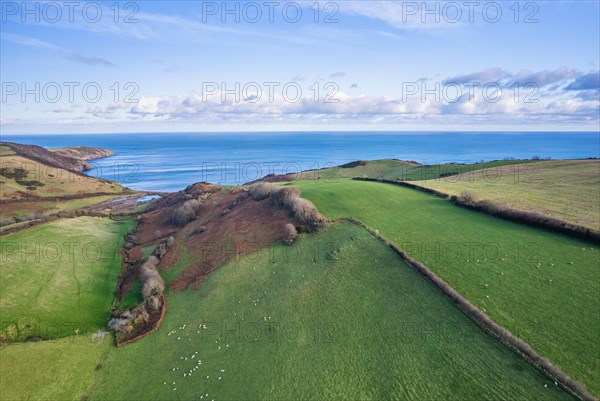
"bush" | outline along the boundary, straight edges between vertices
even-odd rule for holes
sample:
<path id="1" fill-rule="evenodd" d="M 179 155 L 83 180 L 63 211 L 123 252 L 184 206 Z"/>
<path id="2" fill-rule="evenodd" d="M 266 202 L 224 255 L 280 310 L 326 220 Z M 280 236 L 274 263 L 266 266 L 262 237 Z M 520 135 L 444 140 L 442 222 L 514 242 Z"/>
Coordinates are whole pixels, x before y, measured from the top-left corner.
<path id="1" fill-rule="evenodd" d="M 170 235 L 167 240 L 167 247 L 171 248 L 175 243 L 175 237 L 172 235 Z"/>
<path id="2" fill-rule="evenodd" d="M 279 207 L 283 207 L 291 209 L 293 203 L 295 199 L 300 199 L 300 191 L 296 188 L 289 187 L 285 187 L 280 189 L 272 194 L 271 197 L 274 204 Z"/>
<path id="3" fill-rule="evenodd" d="M 271 195 L 274 192 L 278 191 L 280 188 L 272 183 L 260 182 L 249 187 L 248 191 L 254 200 L 260 200 L 265 199 Z"/>
<path id="4" fill-rule="evenodd" d="M 187 202 L 181 206 L 175 209 L 171 219 L 174 224 L 181 227 L 184 226 L 191 221 L 196 217 L 196 212 Z"/>
<path id="5" fill-rule="evenodd" d="M 320 228 L 325 224 L 326 220 L 320 213 L 316 207 L 309 201 L 300 197 L 300 192 L 297 188 L 289 187 L 279 187 L 270 183 L 258 183 L 250 187 L 249 191 L 254 200 L 258 200 L 263 199 L 269 196 L 271 197 L 272 204 L 276 207 L 288 209 L 294 218 L 300 223 L 305 226 L 310 230 L 314 230 Z"/>
<path id="6" fill-rule="evenodd" d="M 17 221 L 12 217 L 0 217 L 0 227 L 12 224 L 13 224 Z"/>
<path id="7" fill-rule="evenodd" d="M 141 281 L 144 282 L 150 278 L 158 274 L 156 267 L 160 261 L 152 254 L 142 265 L 140 269 L 139 276 Z"/>
<path id="8" fill-rule="evenodd" d="M 201 200 L 197 199 L 186 200 L 183 205 L 175 209 L 171 217 L 171 221 L 178 226 L 184 226 L 195 218 L 201 205 Z"/>
<path id="9" fill-rule="evenodd" d="M 475 200 L 475 195 L 473 192 L 469 191 L 463 191 L 459 197 L 458 196 L 459 201 L 464 203 L 471 204 L 475 203 L 476 199 Z"/>
<path id="10" fill-rule="evenodd" d="M 114 332 L 124 333 L 128 333 L 132 331 L 133 327 L 133 326 L 132 322 L 128 319 L 119 317 L 120 318 L 113 318 L 109 321 L 108 328 Z"/>
<path id="11" fill-rule="evenodd" d="M 160 297 L 160 296 L 155 295 L 154 296 L 150 296 L 150 297 L 145 299 L 145 305 L 152 311 L 156 311 L 160 309 L 162 304 Z"/>
<path id="12" fill-rule="evenodd" d="M 135 325 L 136 324 L 144 323 L 148 322 L 150 317 L 145 304 L 140 304 L 138 305 L 131 311 L 132 317 L 131 319 Z"/>
<path id="13" fill-rule="evenodd" d="M 290 223 L 287 223 L 284 227 L 283 241 L 284 243 L 289 245 L 293 243 L 296 238 L 298 234 L 298 233 L 294 225 Z"/>
<path id="14" fill-rule="evenodd" d="M 325 221 L 324 217 L 320 213 L 316 207 L 311 202 L 303 198 L 297 197 L 293 199 L 289 207 L 293 215 L 300 223 L 308 226 L 312 230 L 318 229 L 324 225 Z"/>
<path id="15" fill-rule="evenodd" d="M 143 284 L 141 293 L 144 300 L 148 299 L 153 296 L 159 296 L 163 293 L 164 289 L 164 282 L 162 278 L 155 269 L 154 274 L 148 277 L 147 279 Z"/>
<path id="16" fill-rule="evenodd" d="M 184 207 L 186 205 L 192 208 L 196 214 L 199 209 L 201 205 L 201 201 L 197 199 L 192 199 L 187 201 L 184 203 Z"/>

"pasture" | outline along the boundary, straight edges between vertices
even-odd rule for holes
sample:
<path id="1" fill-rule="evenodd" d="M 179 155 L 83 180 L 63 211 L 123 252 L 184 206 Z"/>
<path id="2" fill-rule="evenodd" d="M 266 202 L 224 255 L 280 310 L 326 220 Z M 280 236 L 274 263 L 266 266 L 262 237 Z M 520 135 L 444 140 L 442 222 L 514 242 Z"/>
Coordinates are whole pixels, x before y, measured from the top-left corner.
<path id="1" fill-rule="evenodd" d="M 1 335 L 4 340 L 15 341 L 37 338 L 57 338 L 92 332 L 106 327 L 107 319 L 114 296 L 121 263 L 120 251 L 123 244 L 123 237 L 134 225 L 133 220 L 115 221 L 106 218 L 80 217 L 69 219 L 62 219 L 4 236 L 0 238 L 1 257 L 0 280 Z"/>
<path id="2" fill-rule="evenodd" d="M 360 220 L 418 260 L 424 263 L 470 301 L 482 309 L 494 320 L 528 343 L 539 353 L 549 358 L 565 372 L 586 385 L 593 394 L 600 395 L 600 369 L 597 356 L 600 352 L 600 297 L 600 254 L 596 246 L 560 235 L 491 217 L 455 206 L 446 200 L 404 187 L 373 182 L 344 180 L 337 183 L 301 182 L 295 184 L 302 190 L 302 196 L 308 198 L 329 218 L 353 217 Z"/>
<path id="3" fill-rule="evenodd" d="M 411 268 L 362 228 L 348 223 L 340 223 L 318 234 L 302 235 L 293 246 L 276 245 L 245 256 L 222 267 L 209 276 L 198 291 L 169 292 L 168 314 L 157 332 L 135 343 L 111 350 L 89 395 L 90 400 L 161 400 L 334 399 L 489 400 L 508 399 L 531 400 L 560 400 L 572 399 L 549 379 L 481 329 Z"/>
<path id="4" fill-rule="evenodd" d="M 600 231 L 600 160 L 561 160 L 559 161 L 541 161 L 522 166 L 517 165 L 497 167 L 455 176 L 422 181 L 417 184 L 425 187 L 432 188 L 450 195 L 460 195 L 464 190 L 472 193 L 476 200 L 491 200 L 506 207 L 550 216 L 574 224 Z"/>
<path id="5" fill-rule="evenodd" d="M 473 173 L 483 169 L 494 168 L 510 165 L 529 164 L 532 160 L 501 160 L 466 164 L 458 163 L 446 163 L 427 165 L 422 165 L 414 162 L 390 159 L 350 162 L 346 167 L 338 166 L 309 171 L 304 171 L 293 175 L 294 181 L 302 181 L 321 180 L 325 182 L 334 182 L 340 179 L 359 177 L 393 180 L 402 180 L 415 181 L 435 179 L 466 173 Z"/>

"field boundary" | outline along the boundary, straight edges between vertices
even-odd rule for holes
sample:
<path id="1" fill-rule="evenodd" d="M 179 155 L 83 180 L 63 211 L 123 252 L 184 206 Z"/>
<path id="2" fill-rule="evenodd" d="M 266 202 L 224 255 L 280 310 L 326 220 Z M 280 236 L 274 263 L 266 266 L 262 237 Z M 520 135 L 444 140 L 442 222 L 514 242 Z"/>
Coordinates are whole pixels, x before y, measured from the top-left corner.
<path id="1" fill-rule="evenodd" d="M 582 226 L 576 225 L 554 218 L 535 213 L 522 211 L 517 209 L 507 208 L 501 207 L 489 201 L 482 201 L 474 203 L 465 202 L 454 196 L 429 188 L 424 187 L 404 181 L 397 181 L 381 179 L 355 177 L 353 180 L 375 182 L 401 186 L 416 190 L 448 200 L 454 205 L 494 217 L 530 226 L 592 242 L 597 245 L 600 244 L 600 232 Z"/>
<path id="2" fill-rule="evenodd" d="M 509 331 L 494 321 L 482 311 L 465 298 L 425 265 L 411 257 L 402 250 L 365 224 L 356 218 L 342 218 L 337 220 L 352 223 L 365 229 L 373 236 L 391 250 L 406 263 L 412 267 L 424 278 L 431 283 L 447 296 L 465 313 L 474 320 L 477 324 L 515 352 L 523 357 L 570 392 L 585 401 L 599 401 L 593 395 L 589 393 L 584 385 L 569 376 L 556 366 L 548 359 L 537 353 L 529 344 L 515 336 Z"/>

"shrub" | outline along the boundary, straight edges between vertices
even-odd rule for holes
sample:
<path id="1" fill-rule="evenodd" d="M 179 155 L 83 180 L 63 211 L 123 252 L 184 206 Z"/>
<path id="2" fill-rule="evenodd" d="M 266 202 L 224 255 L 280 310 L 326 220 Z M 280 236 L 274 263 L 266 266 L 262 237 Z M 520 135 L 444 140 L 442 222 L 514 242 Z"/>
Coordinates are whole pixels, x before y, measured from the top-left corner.
<path id="1" fill-rule="evenodd" d="M 174 224 L 181 227 L 184 226 L 196 217 L 196 212 L 193 207 L 186 202 L 181 206 L 175 209 L 172 215 L 171 219 Z"/>
<path id="2" fill-rule="evenodd" d="M 161 296 L 155 295 L 154 295 L 145 299 L 145 305 L 152 311 L 156 311 L 160 309 L 162 304 L 160 297 Z"/>
<path id="3" fill-rule="evenodd" d="M 296 238 L 298 234 L 298 233 L 294 225 L 290 223 L 288 223 L 284 226 L 284 230 L 283 241 L 284 243 L 289 245 L 293 243 Z"/>
<path id="4" fill-rule="evenodd" d="M 141 266 L 139 274 L 140 280 L 143 282 L 147 281 L 150 278 L 158 274 L 156 267 L 158 263 L 158 259 L 154 256 L 150 255 L 145 263 Z"/>
<path id="5" fill-rule="evenodd" d="M 306 199 L 298 197 L 293 198 L 289 207 L 294 217 L 302 224 L 306 225 L 311 230 L 315 230 L 323 226 L 325 222 L 325 219 L 320 213 L 313 203 Z"/>
<path id="6" fill-rule="evenodd" d="M 190 207 L 194 210 L 195 214 L 197 212 L 201 205 L 201 201 L 197 199 L 192 199 L 185 202 L 184 205 L 186 205 Z"/>
<path id="7" fill-rule="evenodd" d="M 469 191 L 463 191 L 459 197 L 458 196 L 459 201 L 464 203 L 471 204 L 475 203 L 475 196 L 473 192 Z"/>
<path id="8" fill-rule="evenodd" d="M 132 322 L 128 319 L 122 318 L 118 317 L 120 318 L 113 318 L 109 321 L 108 328 L 114 332 L 124 333 L 128 333 L 132 331 L 133 327 L 133 326 Z"/>
<path id="9" fill-rule="evenodd" d="M 14 218 L 12 217 L 0 217 L 0 227 L 8 225 L 13 224 L 16 222 Z"/>
<path id="10" fill-rule="evenodd" d="M 270 196 L 274 192 L 281 189 L 272 183 L 260 182 L 249 187 L 248 191 L 254 200 L 261 200 L 266 198 Z"/>
<path id="11" fill-rule="evenodd" d="M 279 207 L 285 207 L 291 209 L 295 199 L 300 199 L 300 193 L 298 189 L 290 187 L 286 187 L 280 189 L 272 194 L 271 197 L 274 204 Z"/>
<path id="12" fill-rule="evenodd" d="M 171 248 L 175 243 L 175 237 L 172 235 L 170 235 L 167 240 L 167 247 Z"/>
<path id="13" fill-rule="evenodd" d="M 164 282 L 162 278 L 158 273 L 159 272 L 154 271 L 155 274 L 147 278 L 147 280 L 143 283 L 142 290 L 142 296 L 145 300 L 153 296 L 159 296 L 163 293 L 164 289 Z"/>
<path id="14" fill-rule="evenodd" d="M 133 316 L 131 321 L 135 324 L 139 324 L 148 322 L 150 317 L 145 304 L 144 305 L 143 303 L 138 305 L 131 311 Z"/>

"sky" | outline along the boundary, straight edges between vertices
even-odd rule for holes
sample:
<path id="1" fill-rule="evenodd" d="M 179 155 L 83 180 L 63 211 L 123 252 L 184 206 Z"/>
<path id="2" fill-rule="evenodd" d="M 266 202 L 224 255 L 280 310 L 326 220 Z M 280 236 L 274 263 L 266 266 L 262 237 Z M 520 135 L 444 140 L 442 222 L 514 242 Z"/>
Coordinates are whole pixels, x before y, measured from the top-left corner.
<path id="1" fill-rule="evenodd" d="M 439 131 L 600 131 L 600 1 L 294 1 L 168 1 L 66 1 L 18 2 L 1 0 L 0 6 L 0 55 L 1 95 L 0 132 L 5 134 L 242 131 Z"/>

